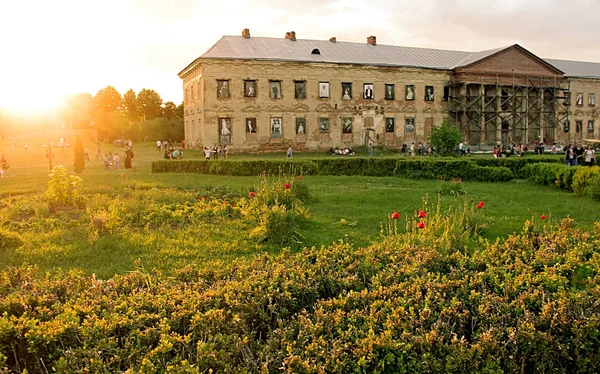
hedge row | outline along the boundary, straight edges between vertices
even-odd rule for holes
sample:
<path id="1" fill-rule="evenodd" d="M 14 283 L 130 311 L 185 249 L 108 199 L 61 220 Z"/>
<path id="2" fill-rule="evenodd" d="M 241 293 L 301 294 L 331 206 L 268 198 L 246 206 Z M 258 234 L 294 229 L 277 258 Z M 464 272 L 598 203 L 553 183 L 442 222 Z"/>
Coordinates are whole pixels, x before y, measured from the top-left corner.
<path id="1" fill-rule="evenodd" d="M 552 185 L 576 194 L 580 196 L 590 196 L 600 201 L 600 167 L 570 167 L 564 164 L 532 164 L 526 166 L 523 172 L 526 178 L 538 184 L 547 185 Z"/>
<path id="2" fill-rule="evenodd" d="M 559 163 L 562 159 L 553 157 L 534 158 L 490 159 L 448 159 L 434 158 L 424 159 L 364 158 L 329 158 L 305 160 L 257 160 L 239 161 L 235 160 L 219 161 L 189 160 L 164 160 L 152 162 L 152 172 L 156 173 L 169 172 L 182 172 L 225 175 L 251 176 L 263 173 L 272 174 L 294 171 L 306 175 L 338 175 L 387 176 L 401 176 L 411 178 L 437 179 L 441 176 L 493 182 L 510 180 L 516 177 L 524 177 L 523 170 L 526 165 L 536 163 Z"/>

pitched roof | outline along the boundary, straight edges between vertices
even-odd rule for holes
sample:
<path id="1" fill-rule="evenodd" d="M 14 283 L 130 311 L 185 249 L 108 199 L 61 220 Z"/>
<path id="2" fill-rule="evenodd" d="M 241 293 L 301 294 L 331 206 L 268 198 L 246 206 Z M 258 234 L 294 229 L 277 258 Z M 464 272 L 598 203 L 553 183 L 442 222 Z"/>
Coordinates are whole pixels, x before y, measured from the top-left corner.
<path id="1" fill-rule="evenodd" d="M 257 37 L 245 38 L 241 36 L 223 36 L 218 42 L 198 59 L 206 59 L 273 60 L 278 61 L 313 62 L 383 66 L 412 67 L 442 70 L 451 70 L 468 65 L 495 54 L 511 46 L 476 52 L 459 51 L 384 45 L 379 44 L 375 46 L 365 43 L 341 42 L 334 43 L 329 41 L 298 39 L 294 41 L 288 39 L 278 38 Z M 546 59 L 539 59 L 565 72 L 565 76 L 600 78 L 600 64 L 570 61 Z M 321 54 L 312 54 L 313 49 L 318 49 Z"/>

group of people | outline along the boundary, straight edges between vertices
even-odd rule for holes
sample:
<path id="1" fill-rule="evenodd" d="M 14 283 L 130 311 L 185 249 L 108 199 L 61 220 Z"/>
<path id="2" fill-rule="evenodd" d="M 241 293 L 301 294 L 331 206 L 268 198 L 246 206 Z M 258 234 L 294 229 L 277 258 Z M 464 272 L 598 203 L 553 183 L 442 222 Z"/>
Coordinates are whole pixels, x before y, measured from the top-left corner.
<path id="1" fill-rule="evenodd" d="M 164 152 L 163 158 L 166 159 L 170 159 L 179 160 L 183 159 L 183 152 L 182 148 L 180 148 L 176 149 L 171 146 L 166 150 Z"/>
<path id="2" fill-rule="evenodd" d="M 157 148 L 157 151 L 165 151 L 170 149 L 172 150 L 174 149 L 173 144 L 174 146 L 174 142 L 170 139 L 168 141 L 166 140 L 157 140 L 156 144 Z M 185 140 L 183 140 L 182 139 L 180 148 L 185 150 Z"/>
<path id="3" fill-rule="evenodd" d="M 422 142 L 418 142 L 416 145 L 413 141 L 410 146 L 403 144 L 401 150 L 401 155 L 407 155 L 407 154 L 411 157 L 418 155 L 420 156 L 425 155 L 429 155 L 433 154 L 433 148 L 431 145 L 423 144 Z"/>
<path id="4" fill-rule="evenodd" d="M 592 148 L 592 146 L 588 145 L 586 150 L 581 144 L 570 144 L 565 146 L 565 162 L 570 166 L 575 166 L 579 165 L 592 166 L 597 163 L 595 152 Z"/>
<path id="5" fill-rule="evenodd" d="M 108 153 L 105 153 L 103 158 L 104 162 L 104 166 L 105 170 L 117 170 L 121 168 L 121 158 L 117 152 L 113 153 L 112 151 L 108 151 Z M 126 147 L 125 151 L 123 155 L 123 161 L 125 169 L 134 169 L 136 168 L 132 165 L 132 161 L 134 154 L 131 147 Z"/>
<path id="6" fill-rule="evenodd" d="M 328 154 L 331 155 L 354 155 L 355 153 L 353 149 L 348 147 L 342 148 L 336 147 L 335 150 L 332 146 L 330 149 L 329 147 Z"/>
<path id="7" fill-rule="evenodd" d="M 221 159 L 225 160 L 227 157 L 228 152 L 227 145 L 222 145 L 224 146 L 219 145 L 218 148 L 216 145 L 212 148 L 206 146 L 204 147 L 204 151 L 205 159 L 210 161 L 211 157 L 216 160 Z"/>

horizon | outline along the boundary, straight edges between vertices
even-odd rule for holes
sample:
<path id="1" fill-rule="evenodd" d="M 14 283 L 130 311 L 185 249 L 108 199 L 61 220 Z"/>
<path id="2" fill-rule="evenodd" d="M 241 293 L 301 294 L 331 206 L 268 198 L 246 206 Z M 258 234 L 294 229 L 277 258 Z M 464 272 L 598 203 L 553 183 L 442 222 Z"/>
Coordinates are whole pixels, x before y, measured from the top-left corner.
<path id="1" fill-rule="evenodd" d="M 183 101 L 182 83 L 177 74 L 214 45 L 221 37 L 241 35 L 243 28 L 249 28 L 254 37 L 284 38 L 285 32 L 294 30 L 299 40 L 327 40 L 334 35 L 339 42 L 364 43 L 369 35 L 377 36 L 379 45 L 386 45 L 476 52 L 508 45 L 518 44 L 540 57 L 585 62 L 600 62 L 600 50 L 592 48 L 600 32 L 591 27 L 569 28 L 561 27 L 566 19 L 576 19 L 578 25 L 593 25 L 600 10 L 600 4 L 590 0 L 574 1 L 566 9 L 563 2 L 535 0 L 524 4 L 512 0 L 503 3 L 471 0 L 423 0 L 417 4 L 404 1 L 393 4 L 380 0 L 368 2 L 362 0 L 310 1 L 300 4 L 287 0 L 276 3 L 270 0 L 243 1 L 235 0 L 226 4 L 216 4 L 208 11 L 192 0 L 178 0 L 175 5 L 167 0 L 108 0 L 100 4 L 90 1 L 58 0 L 52 4 L 39 0 L 0 5 L 7 20 L 0 25 L 0 32 L 11 37 L 6 39 L 6 54 L 11 57 L 3 61 L 0 71 L 0 111 L 30 115 L 55 111 L 66 96 L 82 93 L 94 95 L 105 86 L 114 86 L 122 95 L 129 87 L 137 93 L 144 88 L 155 90 L 165 101 L 171 101 L 178 105 Z"/>

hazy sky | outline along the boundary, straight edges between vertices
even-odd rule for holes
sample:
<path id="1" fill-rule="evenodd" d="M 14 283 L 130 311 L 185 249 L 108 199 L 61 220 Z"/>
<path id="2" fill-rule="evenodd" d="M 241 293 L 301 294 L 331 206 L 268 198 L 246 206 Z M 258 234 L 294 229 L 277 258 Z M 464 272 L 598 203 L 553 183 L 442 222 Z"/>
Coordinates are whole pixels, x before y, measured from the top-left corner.
<path id="1" fill-rule="evenodd" d="M 323 0 L 256 0 L 250 1 L 160 0 L 0 0 L 0 106 L 29 110 L 54 106 L 62 95 L 80 92 L 94 93 L 108 85 L 113 85 L 122 93 L 130 87 L 137 92 L 143 88 L 155 89 L 166 101 L 182 102 L 181 82 L 176 73 L 212 46 L 223 35 L 240 35 L 242 28 L 250 28 L 252 36 L 284 37 L 286 31 L 295 31 L 299 39 L 328 39 L 335 35 L 339 41 L 366 42 L 367 35 L 376 35 L 378 44 L 386 44 L 477 51 L 518 43 L 541 57 L 547 57 L 600 62 L 599 36 L 600 2 L 596 0 L 496 0 L 414 0 L 410 1 L 358 0 L 327 1 Z"/>

